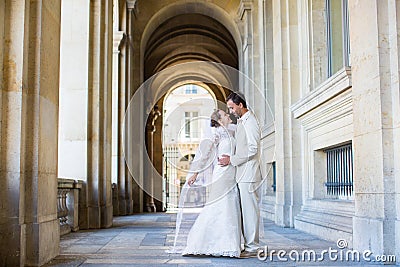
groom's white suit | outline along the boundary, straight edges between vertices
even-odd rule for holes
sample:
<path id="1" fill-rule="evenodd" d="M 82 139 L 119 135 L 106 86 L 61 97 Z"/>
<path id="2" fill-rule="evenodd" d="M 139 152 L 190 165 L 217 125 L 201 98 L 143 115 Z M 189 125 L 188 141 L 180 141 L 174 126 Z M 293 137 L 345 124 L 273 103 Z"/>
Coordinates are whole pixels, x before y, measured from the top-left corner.
<path id="1" fill-rule="evenodd" d="M 235 135 L 236 141 L 236 147 L 235 154 L 230 157 L 230 163 L 236 167 L 236 179 L 240 193 L 240 198 L 242 214 L 242 228 L 245 241 L 245 251 L 254 252 L 259 248 L 259 220 L 258 195 L 256 190 L 255 190 L 261 180 L 261 174 L 259 165 L 259 161 L 261 132 L 256 118 L 253 113 L 249 110 L 239 119 Z"/>

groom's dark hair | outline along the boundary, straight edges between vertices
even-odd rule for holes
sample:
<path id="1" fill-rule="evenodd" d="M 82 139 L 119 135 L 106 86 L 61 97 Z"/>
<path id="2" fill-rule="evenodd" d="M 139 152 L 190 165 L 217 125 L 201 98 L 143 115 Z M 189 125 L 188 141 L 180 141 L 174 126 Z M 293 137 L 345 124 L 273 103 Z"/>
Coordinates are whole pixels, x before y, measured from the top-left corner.
<path id="1" fill-rule="evenodd" d="M 230 100 L 236 104 L 237 105 L 239 105 L 241 102 L 243 106 L 245 108 L 247 108 L 247 106 L 244 96 L 242 94 L 234 92 L 233 92 L 226 98 L 226 102 Z"/>

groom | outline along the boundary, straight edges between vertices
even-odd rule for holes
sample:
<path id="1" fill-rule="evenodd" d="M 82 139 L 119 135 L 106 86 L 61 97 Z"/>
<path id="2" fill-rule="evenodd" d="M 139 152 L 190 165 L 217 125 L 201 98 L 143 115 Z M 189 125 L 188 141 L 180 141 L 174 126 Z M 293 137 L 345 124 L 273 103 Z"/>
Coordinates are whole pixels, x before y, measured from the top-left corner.
<path id="1" fill-rule="evenodd" d="M 244 238 L 244 249 L 240 256 L 243 258 L 256 257 L 259 246 L 259 216 L 258 197 L 256 188 L 261 179 L 261 174 L 259 166 L 259 149 L 261 134 L 259 126 L 255 116 L 247 107 L 244 97 L 236 93 L 231 93 L 227 98 L 227 105 L 230 112 L 238 118 L 237 127 L 235 135 L 236 141 L 236 147 L 235 154 L 231 156 L 223 155 L 219 158 L 219 164 L 223 166 L 231 164 L 236 167 L 236 181 L 239 187 L 242 216 L 242 230 Z"/>

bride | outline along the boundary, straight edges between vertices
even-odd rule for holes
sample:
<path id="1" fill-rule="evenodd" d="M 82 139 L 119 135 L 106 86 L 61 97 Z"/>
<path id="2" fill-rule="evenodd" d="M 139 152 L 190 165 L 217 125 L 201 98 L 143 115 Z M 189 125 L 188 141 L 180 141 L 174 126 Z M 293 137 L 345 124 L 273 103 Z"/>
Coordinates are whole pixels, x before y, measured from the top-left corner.
<path id="1" fill-rule="evenodd" d="M 206 255 L 219 256 L 240 257 L 241 247 L 241 215 L 238 192 L 235 180 L 235 169 L 232 165 L 224 166 L 216 165 L 213 170 L 211 187 L 207 203 L 193 225 L 187 237 L 187 243 L 182 255 Z M 234 153 L 235 146 L 235 142 L 234 138 L 228 129 L 231 122 L 229 115 L 222 110 L 215 110 L 211 116 L 211 126 L 216 128 L 216 134 L 213 141 L 208 144 L 202 153 L 199 165 L 196 166 L 196 170 L 204 169 L 205 162 L 210 160 L 210 156 L 214 148 L 218 157 L 224 154 L 230 155 Z M 195 172 L 186 182 L 191 186 L 197 179 L 199 172 Z"/>

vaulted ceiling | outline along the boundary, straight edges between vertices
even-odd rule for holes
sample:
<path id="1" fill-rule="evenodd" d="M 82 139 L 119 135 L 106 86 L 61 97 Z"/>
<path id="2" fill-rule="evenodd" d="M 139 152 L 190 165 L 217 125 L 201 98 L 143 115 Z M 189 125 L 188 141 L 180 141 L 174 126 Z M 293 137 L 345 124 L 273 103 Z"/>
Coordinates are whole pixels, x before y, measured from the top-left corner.
<path id="1" fill-rule="evenodd" d="M 220 23 L 214 19 L 208 16 L 200 14 L 182 14 L 171 18 L 160 25 L 152 34 L 147 43 L 144 56 L 145 76 L 147 78 L 156 73 L 166 68 L 177 64 L 195 61 L 209 61 L 221 63 L 228 65 L 234 68 L 238 68 L 238 60 L 236 44 L 228 30 Z"/>

